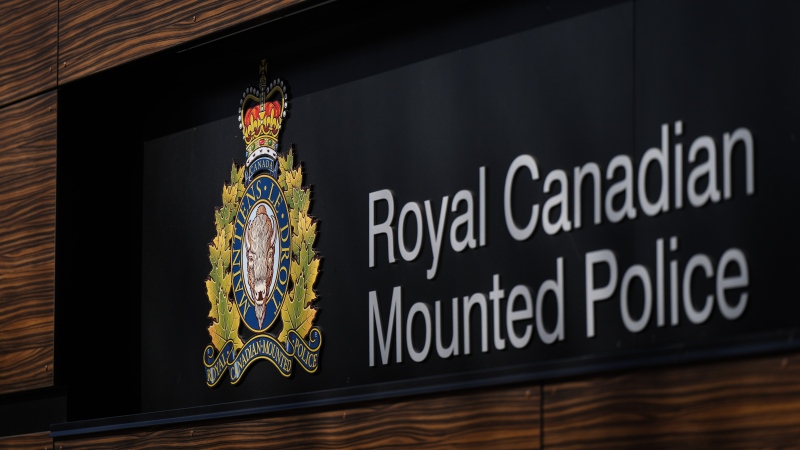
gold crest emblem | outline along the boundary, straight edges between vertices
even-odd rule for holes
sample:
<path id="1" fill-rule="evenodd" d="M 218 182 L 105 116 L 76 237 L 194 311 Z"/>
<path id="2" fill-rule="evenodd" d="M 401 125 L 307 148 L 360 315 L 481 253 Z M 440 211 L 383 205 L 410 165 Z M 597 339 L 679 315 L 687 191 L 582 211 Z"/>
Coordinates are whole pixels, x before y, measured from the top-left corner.
<path id="1" fill-rule="evenodd" d="M 223 186 L 222 205 L 215 213 L 216 235 L 209 247 L 211 270 L 205 284 L 211 308 L 209 314 L 211 344 L 206 347 L 204 357 L 207 384 L 214 387 L 226 372 L 230 372 L 232 384 L 238 383 L 251 364 L 261 359 L 270 360 L 285 377 L 292 375 L 292 362 L 296 361 L 306 372 L 315 372 L 318 367 L 322 338 L 321 331 L 313 325 L 317 310 L 314 304 L 317 298 L 314 288 L 319 272 L 321 258 L 313 248 L 318 221 L 309 214 L 310 188 L 304 187 L 301 166 L 295 166 L 293 149 L 284 155 L 278 154 L 278 137 L 289 104 L 285 85 L 280 79 L 267 84 L 266 65 L 262 60 L 259 88 L 248 88 L 243 97 L 239 111 L 239 120 L 247 150 L 247 160 L 244 166 L 231 165 L 230 184 Z M 271 330 L 278 321 L 282 325 L 278 334 Z M 248 334 L 243 338 L 240 331 Z"/>

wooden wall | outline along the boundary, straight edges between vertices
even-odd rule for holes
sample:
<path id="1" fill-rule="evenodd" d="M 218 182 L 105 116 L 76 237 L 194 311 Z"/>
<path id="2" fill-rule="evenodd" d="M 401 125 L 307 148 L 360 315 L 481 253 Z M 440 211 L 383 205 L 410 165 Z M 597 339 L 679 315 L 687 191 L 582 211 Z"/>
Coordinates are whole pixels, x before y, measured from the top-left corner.
<path id="1" fill-rule="evenodd" d="M 4 2 L 0 7 L 0 87 L 0 113 L 0 395 L 15 392 L 48 387 L 53 385 L 54 331 L 56 132 L 57 107 L 55 66 L 57 42 L 56 27 L 56 3 L 52 1 L 27 1 Z"/>
<path id="2" fill-rule="evenodd" d="M 800 354 L 785 354 L 607 374 L 549 383 L 501 387 L 417 398 L 225 421 L 142 429 L 53 440 L 45 428 L 35 433 L 0 435 L 0 449 L 39 448 L 276 448 L 522 448 L 782 448 L 800 445 Z M 76 151 L 57 146 L 58 86 L 193 40 L 225 33 L 230 27 L 277 16 L 304 1 L 296 0 L 202 2 L 198 0 L 132 2 L 125 0 L 98 2 L 87 0 L 10 0 L 0 4 L 0 217 L 0 405 L 54 388 L 54 351 L 56 179 L 56 152 Z M 14 417 L 1 417 L 5 421 L 14 424 Z"/>
<path id="3" fill-rule="evenodd" d="M 368 448 L 582 449 L 701 448 L 726 449 L 797 448 L 800 444 L 800 354 L 748 358 L 688 366 L 662 367 L 580 378 L 562 382 L 503 387 L 415 399 L 357 405 L 348 408 L 275 415 L 232 422 L 148 429 L 56 441 L 56 449 L 100 449 L 215 448 L 219 449 Z"/>
<path id="4" fill-rule="evenodd" d="M 57 80 L 57 34 L 58 2 L 54 0 L 7 0 L 0 5 L 0 62 L 0 106 L 55 88 Z"/>
<path id="5" fill-rule="evenodd" d="M 263 449 L 331 448 L 336 449 L 410 448 L 518 449 L 537 448 L 539 444 L 539 418 L 540 399 L 538 386 L 523 386 L 510 389 L 497 389 L 478 392 L 361 405 L 318 412 L 306 412 L 229 422 L 143 430 L 132 433 L 121 433 L 55 442 L 58 449 L 120 449 L 127 448 L 150 449 L 166 448 Z"/>
<path id="6" fill-rule="evenodd" d="M 51 91 L 0 109 L 0 203 L 3 209 L 0 218 L 0 394 L 53 386 L 54 285 L 56 148 L 56 93 Z"/>
<path id="7" fill-rule="evenodd" d="M 629 448 L 714 448 L 718 449 L 795 448 L 800 444 L 800 354 L 745 359 L 697 365 L 645 370 L 594 377 L 560 383 L 547 384 L 543 388 L 543 441 L 546 448 L 569 449 L 588 448 L 610 449 Z"/>
<path id="8" fill-rule="evenodd" d="M 16 450 L 27 449 L 50 450 L 54 448 L 52 440 L 49 435 L 49 432 L 41 432 L 22 435 L 17 435 L 5 437 L 0 437 L 0 450 Z"/>
<path id="9" fill-rule="evenodd" d="M 60 0 L 59 5 L 59 49 L 58 58 L 60 83 L 68 82 L 211 34 L 250 21 L 260 19 L 267 15 L 279 12 L 305 0 L 230 0 L 222 1 L 182 0 L 178 1 L 162 0 L 135 2 L 124 0 L 113 0 L 100 3 L 92 0 Z"/>

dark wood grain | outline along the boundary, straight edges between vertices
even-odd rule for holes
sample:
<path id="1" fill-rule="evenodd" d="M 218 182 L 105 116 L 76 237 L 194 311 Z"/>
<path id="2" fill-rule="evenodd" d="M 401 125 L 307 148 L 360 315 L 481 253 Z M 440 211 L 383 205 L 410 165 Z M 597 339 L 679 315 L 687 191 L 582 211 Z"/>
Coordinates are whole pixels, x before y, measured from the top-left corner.
<path id="1" fill-rule="evenodd" d="M 59 4 L 59 83 L 64 83 L 172 47 L 226 28 L 270 14 L 306 0 L 230 0 L 226 1 L 174 0 L 137 1 L 115 0 L 100 2 L 92 0 L 61 0 Z"/>
<path id="2" fill-rule="evenodd" d="M 766 357 L 710 364 L 631 372 L 614 376 L 593 377 L 584 380 L 546 385 L 543 396 L 544 447 L 550 449 L 690 448 L 739 449 L 774 448 L 800 448 L 800 354 L 783 357 Z"/>
<path id="3" fill-rule="evenodd" d="M 24 97 L 39 93 L 56 86 L 57 76 L 56 72 L 57 56 L 57 18 L 58 4 L 57 0 L 4 0 L 0 5 L 0 106 L 8 104 Z"/>
<path id="4" fill-rule="evenodd" d="M 36 433 L 4 437 L 0 437 L 0 450 L 25 450 L 29 449 L 44 450 L 53 450 L 53 442 L 49 435 L 49 432 L 42 432 L 40 433 Z"/>
<path id="5" fill-rule="evenodd" d="M 52 92 L 0 109 L 0 394 L 51 386 L 53 379 L 53 356 L 55 260 L 56 144 L 56 92 Z"/>
<path id="6" fill-rule="evenodd" d="M 164 429 L 158 429 L 57 441 L 56 448 L 71 449 L 147 449 L 180 448 L 249 449 L 373 449 L 377 448 L 454 449 L 539 449 L 539 415 L 540 401 L 539 388 L 532 386 L 485 390 L 458 395 L 436 396 L 420 399 L 384 403 L 330 411 L 287 415 L 243 421 Z"/>

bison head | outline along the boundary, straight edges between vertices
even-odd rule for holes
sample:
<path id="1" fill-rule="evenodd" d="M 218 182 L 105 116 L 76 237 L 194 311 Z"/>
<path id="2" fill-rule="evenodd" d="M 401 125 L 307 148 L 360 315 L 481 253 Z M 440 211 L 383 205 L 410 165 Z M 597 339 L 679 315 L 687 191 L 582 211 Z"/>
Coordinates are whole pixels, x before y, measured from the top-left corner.
<path id="1" fill-rule="evenodd" d="M 273 271 L 275 244 L 275 225 L 272 218 L 268 215 L 264 204 L 258 206 L 255 217 L 249 221 L 245 236 L 245 240 L 247 256 L 248 283 L 254 303 L 256 317 L 260 328 L 263 324 L 266 302 L 273 276 Z"/>

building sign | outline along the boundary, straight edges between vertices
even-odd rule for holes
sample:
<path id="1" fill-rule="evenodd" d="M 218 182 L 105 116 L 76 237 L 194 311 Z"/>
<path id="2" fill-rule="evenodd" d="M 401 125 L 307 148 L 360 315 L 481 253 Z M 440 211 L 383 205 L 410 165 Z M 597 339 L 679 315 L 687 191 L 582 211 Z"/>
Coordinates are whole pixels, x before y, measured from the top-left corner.
<path id="1" fill-rule="evenodd" d="M 369 291 L 369 365 L 409 362 L 420 363 L 431 357 L 443 358 L 553 344 L 567 340 L 594 339 L 601 328 L 614 328 L 614 334 L 636 334 L 648 329 L 678 326 L 682 322 L 701 327 L 714 314 L 727 321 L 737 321 L 747 312 L 750 283 L 748 259 L 739 242 L 733 241 L 719 254 L 706 254 L 703 249 L 681 248 L 679 233 L 644 243 L 641 252 L 650 256 L 627 266 L 620 263 L 615 246 L 599 243 L 581 255 L 569 256 L 561 252 L 551 261 L 536 261 L 550 276 L 514 285 L 503 283 L 502 260 L 497 262 L 497 272 L 485 274 L 487 290 L 454 294 L 451 302 L 422 300 L 403 309 L 403 285 L 397 285 L 390 291 Z M 378 253 L 390 264 L 426 264 L 425 279 L 435 280 L 444 248 L 457 253 L 475 251 L 486 246 L 486 223 L 503 223 L 510 238 L 519 242 L 574 232 L 587 227 L 611 226 L 640 218 L 654 218 L 687 208 L 701 208 L 724 202 L 734 202 L 734 184 L 738 200 L 755 194 L 756 149 L 751 131 L 742 126 L 717 138 L 703 134 L 687 143 L 685 151 L 682 137 L 683 121 L 662 125 L 660 145 L 646 150 L 637 162 L 628 154 L 612 155 L 608 161 L 590 161 L 571 167 L 541 168 L 533 154 L 526 153 L 516 156 L 497 183 L 503 185 L 502 198 L 486 197 L 487 167 L 479 167 L 476 193 L 465 189 L 436 201 L 397 203 L 392 188 L 369 192 L 369 267 L 375 267 Z M 579 321 L 586 325 L 566 330 L 565 317 L 581 310 Z M 527 203 L 515 201 L 519 189 L 531 189 L 536 200 Z M 429 246 L 431 258 L 428 262 L 417 262 L 423 245 Z M 601 309 L 610 314 L 618 313 L 618 320 L 601 320 L 597 311 Z M 471 317 L 480 316 L 480 328 L 471 329 Z M 487 209 L 503 216 L 490 222 Z M 680 260 L 675 256 L 679 249 L 691 255 Z M 697 290 L 698 280 L 711 286 Z M 409 233 L 403 228 L 415 223 L 414 232 Z M 443 324 L 453 324 L 449 332 L 443 331 Z M 523 188 L 522 177 L 533 183 Z M 554 313 L 546 318 L 546 307 Z M 382 203 L 384 213 L 377 212 Z"/>
<path id="2" fill-rule="evenodd" d="M 184 414 L 284 409 L 515 382 L 552 381 L 564 376 L 798 348 L 800 303 L 792 300 L 800 267 L 797 206 L 800 126 L 800 92 L 774 79 L 800 80 L 800 64 L 783 56 L 797 50 L 800 41 L 778 38 L 790 28 L 756 26 L 744 10 L 732 12 L 721 22 L 695 24 L 691 36 L 671 32 L 681 23 L 714 14 L 693 14 L 694 9 L 727 10 L 725 4 L 686 4 L 681 15 L 670 2 L 622 2 L 549 23 L 506 28 L 517 17 L 533 17 L 529 3 L 493 9 L 494 14 L 449 23 L 406 39 L 380 41 L 381 65 L 372 47 L 362 41 L 339 53 L 299 56 L 290 52 L 229 59 L 230 76 L 193 100 L 196 109 L 211 108 L 218 97 L 236 103 L 248 81 L 239 71 L 266 55 L 272 72 L 291 82 L 291 118 L 286 118 L 288 83 L 271 82 L 263 70 L 258 88 L 246 90 L 239 114 L 218 115 L 145 141 L 143 148 L 142 411 Z M 728 45 L 730 31 L 752 26 L 754 45 Z M 452 36 L 453 48 L 430 48 L 440 35 Z M 158 344 L 168 341 L 175 350 L 165 352 Z"/>

